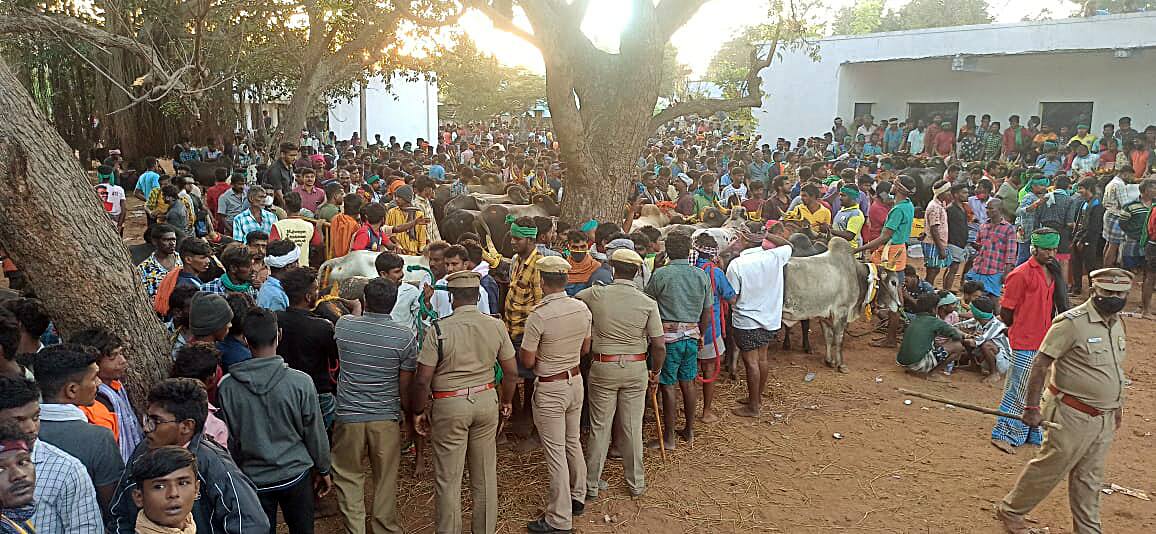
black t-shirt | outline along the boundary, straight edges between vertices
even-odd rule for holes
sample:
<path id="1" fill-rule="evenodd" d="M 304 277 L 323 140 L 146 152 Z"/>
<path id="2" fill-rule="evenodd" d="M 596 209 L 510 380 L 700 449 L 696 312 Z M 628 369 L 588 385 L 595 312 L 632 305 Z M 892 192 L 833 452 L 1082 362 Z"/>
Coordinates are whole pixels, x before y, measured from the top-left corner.
<path id="1" fill-rule="evenodd" d="M 961 248 L 966 247 L 968 239 L 969 228 L 966 213 L 962 207 L 956 202 L 947 207 L 948 235 L 948 244 L 954 245 Z"/>
<path id="2" fill-rule="evenodd" d="M 278 324 L 282 330 L 282 337 L 278 347 L 278 353 L 285 361 L 289 367 L 304 372 L 312 378 L 318 393 L 333 393 L 336 385 L 330 375 L 330 369 L 335 369 L 338 358 L 333 325 L 324 319 L 313 316 L 304 311 L 292 308 L 287 310 L 277 312 Z"/>

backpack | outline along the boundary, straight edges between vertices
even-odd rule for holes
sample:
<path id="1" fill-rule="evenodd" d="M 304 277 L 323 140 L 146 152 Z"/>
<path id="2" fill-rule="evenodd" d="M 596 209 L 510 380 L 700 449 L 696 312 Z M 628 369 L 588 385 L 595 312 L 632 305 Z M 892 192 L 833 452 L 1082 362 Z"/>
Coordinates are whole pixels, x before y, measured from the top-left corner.
<path id="1" fill-rule="evenodd" d="M 1121 228 L 1128 237 L 1138 241 L 1142 239 L 1145 234 L 1150 213 L 1152 208 L 1139 201 L 1135 201 L 1129 203 L 1123 207 L 1123 216 L 1121 219 Z"/>

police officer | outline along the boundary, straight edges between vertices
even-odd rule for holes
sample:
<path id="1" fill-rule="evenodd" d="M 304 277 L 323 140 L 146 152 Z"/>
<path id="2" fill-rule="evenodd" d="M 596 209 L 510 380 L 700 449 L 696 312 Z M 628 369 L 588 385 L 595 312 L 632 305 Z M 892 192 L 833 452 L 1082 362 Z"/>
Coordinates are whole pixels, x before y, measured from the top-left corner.
<path id="1" fill-rule="evenodd" d="M 533 420 L 542 443 L 550 479 L 549 495 L 543 516 L 527 525 L 530 533 L 559 533 L 571 531 L 573 515 L 580 515 L 584 508 L 587 470 L 580 441 L 580 422 L 584 393 L 583 379 L 579 367 L 582 354 L 589 352 L 591 343 L 591 312 L 581 301 L 568 297 L 565 291 L 570 263 L 561 257 L 547 256 L 535 260 L 543 294 L 542 300 L 527 318 L 519 355 L 524 367 L 533 370 L 537 381 L 533 397 Z"/>
<path id="2" fill-rule="evenodd" d="M 592 361 L 589 373 L 589 400 L 591 427 L 587 460 L 587 500 L 596 498 L 611 436 L 611 428 L 617 408 L 623 409 L 618 415 L 626 429 L 619 445 L 624 465 L 624 476 L 632 497 L 641 496 L 646 490 L 642 460 L 642 420 L 648 384 L 657 384 L 658 370 L 664 365 L 665 353 L 662 325 L 657 303 L 637 288 L 633 280 L 643 266 L 643 259 L 633 250 L 623 248 L 614 251 L 609 257 L 614 279 L 611 285 L 589 287 L 575 295 L 588 306 L 592 314 Z M 648 380 L 647 357 L 648 349 L 651 369 Z"/>
<path id="3" fill-rule="evenodd" d="M 436 533 L 455 534 L 462 533 L 461 484 L 468 451 L 473 501 L 472 532 L 495 533 L 497 510 L 496 449 L 495 442 L 500 412 L 504 418 L 510 414 L 511 404 L 502 403 L 499 411 L 499 397 L 495 387 L 495 360 L 499 363 L 504 374 L 502 398 L 511 399 L 517 377 L 513 346 L 501 321 L 478 312 L 480 275 L 469 270 L 450 274 L 446 281 L 455 313 L 426 331 L 411 392 L 411 406 L 416 414 L 415 426 L 420 434 L 429 437 L 435 461 Z M 424 412 L 433 397 L 428 417 Z"/>
<path id="4" fill-rule="evenodd" d="M 1132 275 L 1121 268 L 1105 268 L 1090 273 L 1093 290 L 1091 299 L 1055 318 L 1043 341 L 1031 371 L 1023 419 L 1028 426 L 1038 426 L 1045 420 L 1061 424 L 1063 429 L 1049 428 L 1037 456 L 1028 463 L 1014 487 L 997 507 L 997 516 L 1009 532 L 1017 534 L 1029 532 L 1024 517 L 1043 500 L 1066 474 L 1069 479 L 1069 499 L 1075 532 L 1079 534 L 1101 533 L 1099 499 L 1106 455 L 1121 420 L 1124 392 L 1125 327 L 1117 314 L 1122 310 L 1132 283 Z M 1049 370 L 1054 365 L 1052 380 L 1047 386 L 1043 407 L 1039 403 Z"/>

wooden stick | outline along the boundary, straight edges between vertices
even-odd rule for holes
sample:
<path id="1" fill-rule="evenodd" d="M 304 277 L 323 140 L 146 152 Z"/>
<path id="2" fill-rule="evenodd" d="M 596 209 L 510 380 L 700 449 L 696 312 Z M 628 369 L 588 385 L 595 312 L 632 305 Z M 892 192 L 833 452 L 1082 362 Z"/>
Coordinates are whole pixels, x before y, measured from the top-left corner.
<path id="1" fill-rule="evenodd" d="M 667 461 L 667 457 L 664 439 L 664 430 L 662 424 L 662 419 L 657 398 L 658 391 L 658 387 L 654 387 L 650 396 L 651 396 L 652 406 L 654 410 L 658 433 L 659 447 L 661 452 L 661 456 L 664 463 Z"/>
<path id="2" fill-rule="evenodd" d="M 902 388 L 898 388 L 898 392 L 938 403 L 949 404 L 961 408 L 986 414 L 1009 418 L 1023 422 L 1022 416 L 1018 416 L 1010 413 L 999 410 L 953 400 L 925 393 L 909 390 Z M 1064 429 L 1061 424 L 1048 421 L 1043 421 L 1042 426 L 1048 428 L 1058 430 Z"/>

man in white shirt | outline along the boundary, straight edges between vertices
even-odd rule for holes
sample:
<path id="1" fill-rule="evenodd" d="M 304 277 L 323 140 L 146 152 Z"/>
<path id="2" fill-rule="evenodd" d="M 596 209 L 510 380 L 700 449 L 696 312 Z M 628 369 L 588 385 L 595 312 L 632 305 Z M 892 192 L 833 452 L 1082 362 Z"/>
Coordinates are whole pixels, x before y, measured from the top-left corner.
<path id="1" fill-rule="evenodd" d="M 726 186 L 722 191 L 720 201 L 724 207 L 732 204 L 731 196 L 738 198 L 732 202 L 739 205 L 747 199 L 748 189 L 745 179 L 745 170 L 740 166 L 731 170 L 731 183 Z"/>
<path id="2" fill-rule="evenodd" d="M 779 236 L 767 233 L 760 244 L 757 234 L 747 241 L 745 250 L 728 265 L 727 278 L 737 294 L 737 299 L 732 308 L 732 323 L 735 328 L 735 340 L 747 371 L 748 398 L 745 404 L 734 409 L 733 413 L 741 417 L 758 417 L 761 410 L 761 401 L 769 373 L 768 347 L 776 331 L 780 329 L 783 304 L 783 270 L 791 256 L 792 249 L 788 241 Z"/>
<path id="3" fill-rule="evenodd" d="M 445 289 L 436 289 L 436 287 L 442 287 L 446 285 L 448 276 L 456 272 L 467 270 L 468 253 L 465 248 L 460 245 L 452 245 L 444 252 L 446 276 L 436 282 L 434 292 L 431 298 L 431 306 L 439 319 L 443 319 L 453 313 L 453 308 L 450 299 L 449 291 Z M 479 287 L 479 297 L 477 305 L 478 311 L 484 315 L 491 315 L 488 292 L 483 287 Z"/>
<path id="4" fill-rule="evenodd" d="M 861 137 L 864 140 L 870 140 L 872 136 L 879 127 L 873 123 L 873 116 L 869 115 L 863 115 L 863 124 L 858 127 L 856 131 L 856 141 Z"/>
<path id="5" fill-rule="evenodd" d="M 398 297 L 390 314 L 392 321 L 410 328 L 416 332 L 421 299 L 424 292 L 417 285 L 403 281 L 405 272 L 405 263 L 403 258 L 395 253 L 383 252 L 375 260 L 375 267 L 380 277 L 389 279 L 398 285 Z M 432 294 L 433 288 L 428 283 L 422 284 Z"/>
<path id="6" fill-rule="evenodd" d="M 908 133 L 906 145 L 908 154 L 918 154 L 923 152 L 925 141 L 925 135 L 926 125 L 922 119 L 918 120 L 915 128 Z"/>

